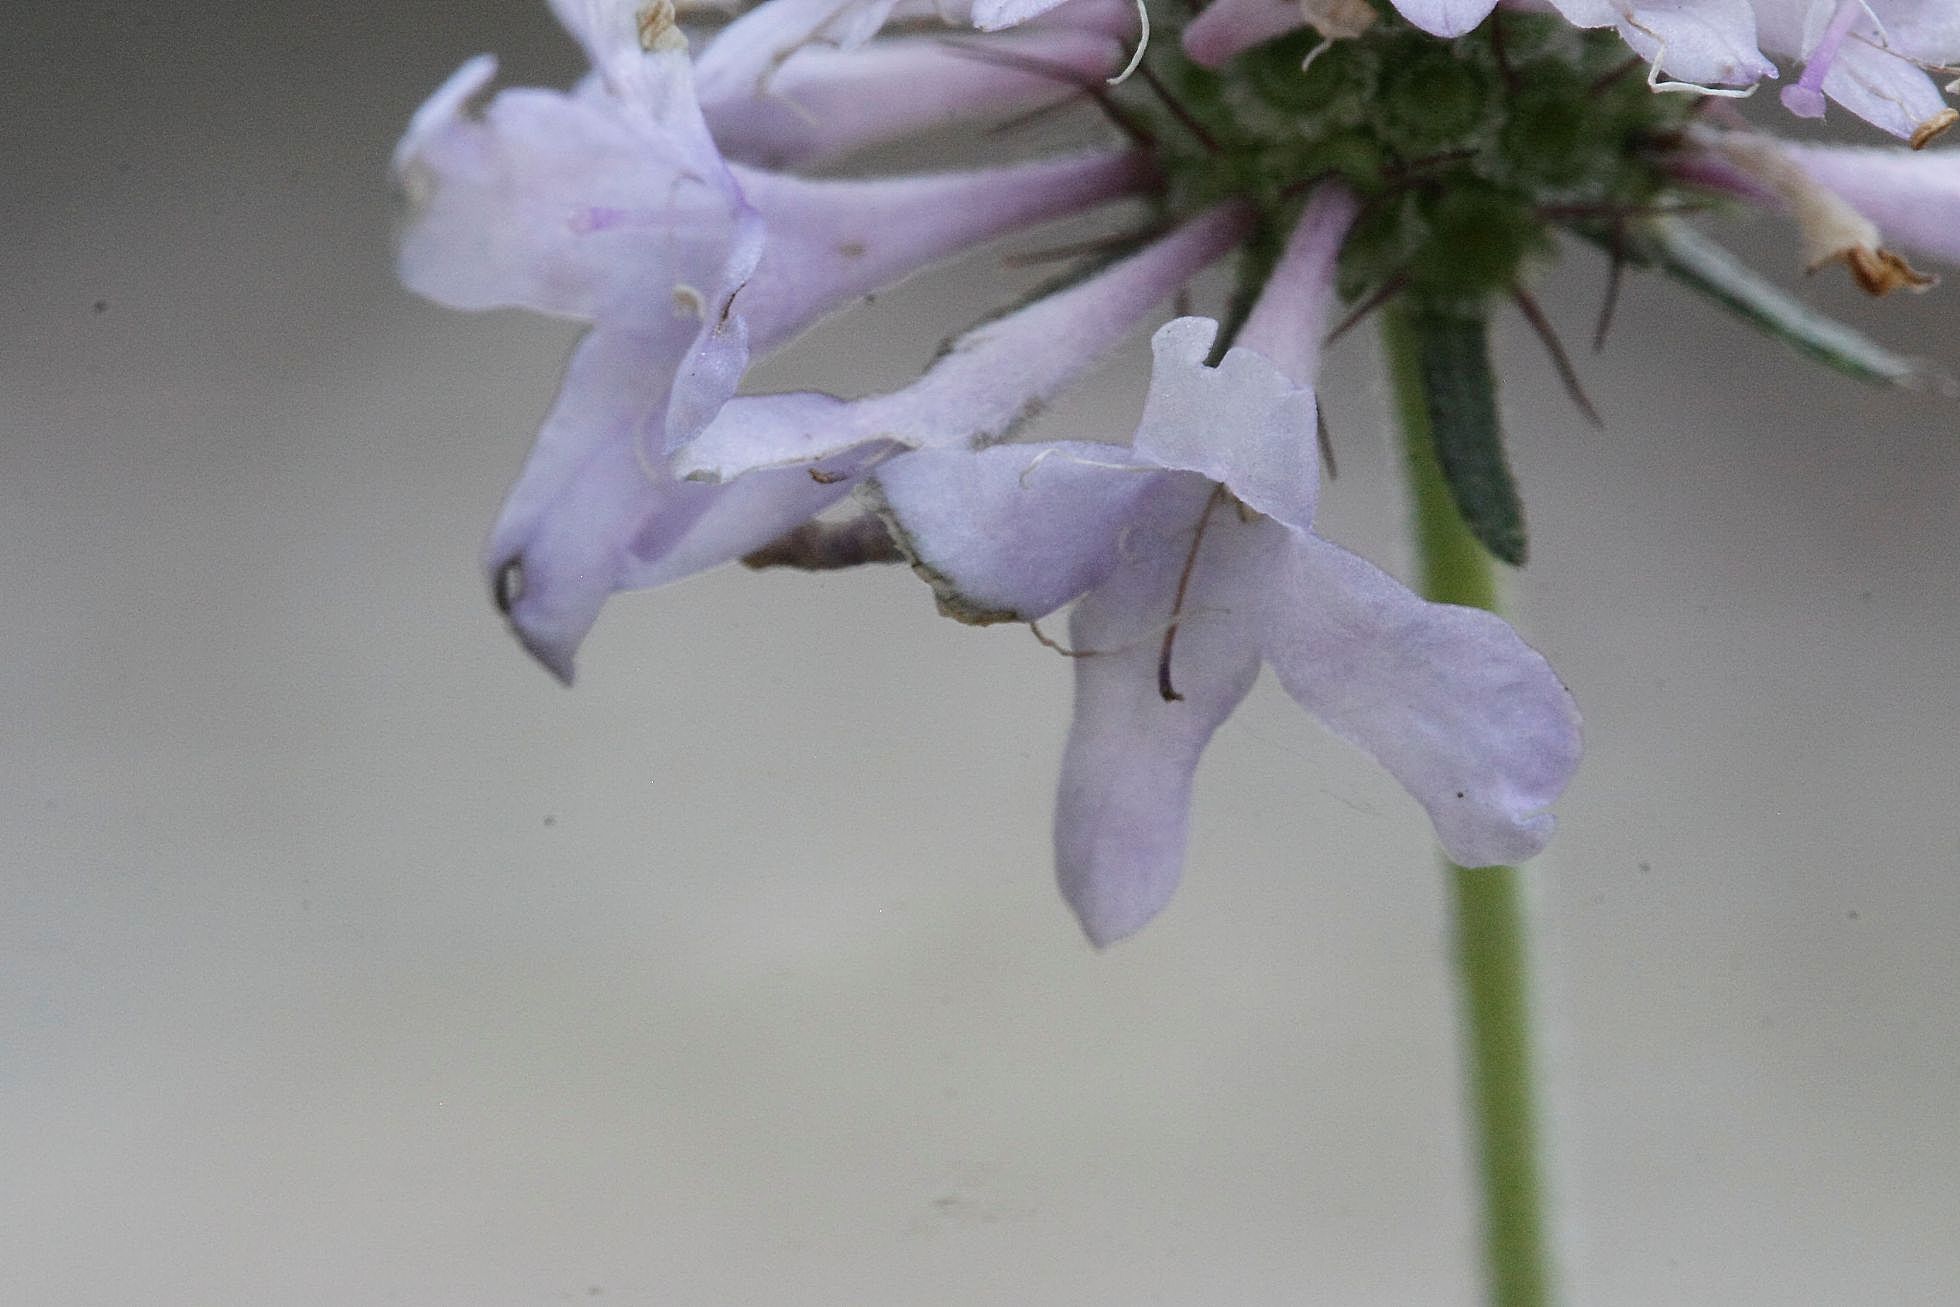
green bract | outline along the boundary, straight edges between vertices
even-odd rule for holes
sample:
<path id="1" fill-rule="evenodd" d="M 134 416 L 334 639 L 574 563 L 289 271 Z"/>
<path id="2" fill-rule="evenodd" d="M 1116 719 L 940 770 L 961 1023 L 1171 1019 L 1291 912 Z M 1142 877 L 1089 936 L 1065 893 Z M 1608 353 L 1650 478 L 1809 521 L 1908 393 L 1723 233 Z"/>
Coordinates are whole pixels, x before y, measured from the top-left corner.
<path id="1" fill-rule="evenodd" d="M 1524 261 L 1548 249 L 1553 216 L 1638 214 L 1652 205 L 1667 183 L 1656 158 L 1684 125 L 1693 100 L 1650 91 L 1616 34 L 1576 30 L 1555 18 L 1499 13 L 1473 33 L 1450 42 L 1427 36 L 1388 12 L 1361 37 L 1324 44 L 1317 33 L 1306 29 L 1250 50 L 1217 71 L 1195 66 L 1175 43 L 1179 14 L 1154 6 L 1150 69 L 1181 112 L 1173 113 L 1147 85 L 1126 85 L 1122 100 L 1155 137 L 1172 213 L 1184 213 L 1233 195 L 1255 203 L 1268 227 L 1284 231 L 1313 181 L 1337 175 L 1363 195 L 1367 207 L 1341 259 L 1342 289 L 1351 296 L 1397 279 L 1428 301 L 1477 298 L 1516 284 Z"/>

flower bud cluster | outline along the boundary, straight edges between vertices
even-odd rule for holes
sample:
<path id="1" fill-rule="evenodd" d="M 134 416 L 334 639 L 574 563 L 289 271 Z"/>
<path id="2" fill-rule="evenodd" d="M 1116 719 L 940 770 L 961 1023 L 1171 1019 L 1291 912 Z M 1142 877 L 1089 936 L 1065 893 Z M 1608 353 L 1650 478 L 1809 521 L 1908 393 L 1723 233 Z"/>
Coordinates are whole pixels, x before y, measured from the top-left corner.
<path id="1" fill-rule="evenodd" d="M 1399 276 L 1428 298 L 1473 297 L 1512 286 L 1527 258 L 1548 248 L 1550 215 L 1642 213 L 1651 209 L 1672 184 L 1664 162 L 1695 108 L 1692 97 L 1654 94 L 1622 42 L 1612 32 L 1577 30 L 1555 18 L 1501 12 L 1469 34 L 1446 42 L 1387 16 L 1353 38 L 1330 41 L 1307 29 L 1255 47 L 1216 69 L 1168 58 L 1159 85 L 1177 104 L 1174 114 L 1141 88 L 1128 96 L 1151 126 L 1173 211 L 1183 212 L 1236 195 L 1258 206 L 1266 229 L 1283 234 L 1312 183 L 1337 176 L 1364 198 L 1365 209 L 1342 254 L 1340 282 L 1349 296 Z"/>

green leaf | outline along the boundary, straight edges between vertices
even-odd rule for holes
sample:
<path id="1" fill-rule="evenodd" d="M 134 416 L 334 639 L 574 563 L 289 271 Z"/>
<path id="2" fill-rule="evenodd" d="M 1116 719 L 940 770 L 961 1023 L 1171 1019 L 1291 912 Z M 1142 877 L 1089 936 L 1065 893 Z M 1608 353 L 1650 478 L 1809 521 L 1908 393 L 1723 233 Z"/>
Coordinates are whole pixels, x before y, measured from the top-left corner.
<path id="1" fill-rule="evenodd" d="M 1851 327 L 1821 313 L 1775 287 L 1735 259 L 1732 254 L 1685 223 L 1664 218 L 1643 226 L 1634 236 L 1630 253 L 1640 260 L 1658 265 L 1681 283 L 1701 293 L 1769 335 L 1805 355 L 1859 381 L 1918 389 L 1929 387 L 1950 392 L 1954 383 L 1931 364 L 1891 351 Z"/>
<path id="2" fill-rule="evenodd" d="M 1524 565 L 1529 551 L 1522 503 L 1505 454 L 1496 401 L 1496 384 L 1489 353 L 1487 324 L 1480 312 L 1421 306 L 1409 313 L 1423 398 L 1437 461 L 1452 499 L 1472 535 L 1494 557 L 1514 567 Z"/>

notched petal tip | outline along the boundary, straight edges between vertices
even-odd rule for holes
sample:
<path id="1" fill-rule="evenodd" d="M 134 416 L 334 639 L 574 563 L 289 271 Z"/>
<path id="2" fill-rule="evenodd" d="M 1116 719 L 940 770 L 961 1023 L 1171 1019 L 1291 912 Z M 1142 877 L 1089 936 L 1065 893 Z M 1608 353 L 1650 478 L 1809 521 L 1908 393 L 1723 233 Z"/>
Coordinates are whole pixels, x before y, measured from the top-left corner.
<path id="1" fill-rule="evenodd" d="M 498 72 L 498 62 L 495 56 L 487 53 L 475 56 L 461 64 L 418 108 L 412 116 L 408 127 L 395 149 L 391 162 L 398 178 L 407 186 L 415 157 L 431 135 L 466 115 L 468 104 L 481 93 Z"/>
<path id="2" fill-rule="evenodd" d="M 1157 329 L 1152 338 L 1153 355 L 1159 360 L 1193 366 L 1202 364 L 1210 357 L 1219 329 L 1219 323 L 1211 318 L 1193 315 L 1173 319 Z"/>
<path id="3" fill-rule="evenodd" d="M 1315 400 L 1310 387 L 1299 385 L 1255 349 L 1236 347 L 1228 350 L 1215 368 L 1206 365 L 1220 328 L 1209 318 L 1185 317 L 1166 324 L 1153 335 L 1154 367 L 1144 410 L 1132 442 L 1133 451 L 1165 468 L 1197 473 L 1226 486 L 1249 507 L 1303 530 L 1310 524 L 1318 495 Z"/>

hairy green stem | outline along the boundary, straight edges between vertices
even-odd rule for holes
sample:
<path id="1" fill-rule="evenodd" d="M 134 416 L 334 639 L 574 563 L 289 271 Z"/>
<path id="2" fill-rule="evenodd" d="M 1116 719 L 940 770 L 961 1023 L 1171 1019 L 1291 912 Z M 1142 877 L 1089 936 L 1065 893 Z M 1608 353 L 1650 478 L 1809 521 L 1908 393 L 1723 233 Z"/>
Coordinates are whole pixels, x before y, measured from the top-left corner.
<path id="1" fill-rule="evenodd" d="M 1538 1098 L 1528 897 L 1524 871 L 1508 867 L 1466 868 L 1444 864 L 1449 881 L 1470 1125 L 1481 1201 L 1482 1241 L 1487 1300 L 1491 1307 L 1548 1307 L 1558 1300 Z M 1403 438 L 1422 591 L 1433 600 L 1496 610 L 1500 596 L 1496 564 L 1464 523 L 1436 456 L 1437 420 L 1449 421 L 1449 405 L 1435 403 L 1432 368 L 1423 367 L 1425 334 L 1436 320 L 1419 308 L 1395 304 L 1384 313 L 1383 339 L 1396 416 Z"/>

